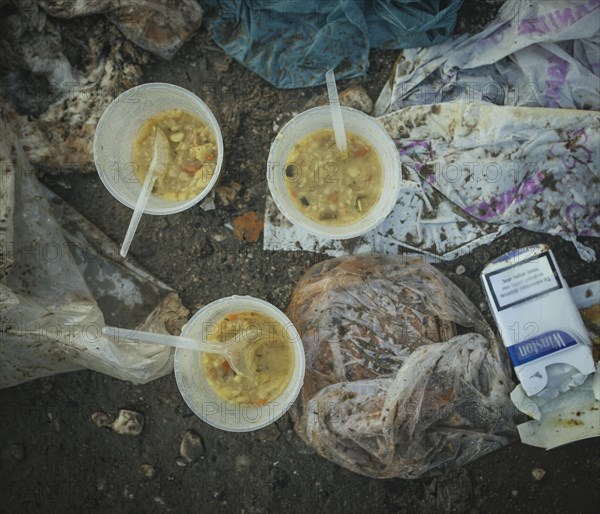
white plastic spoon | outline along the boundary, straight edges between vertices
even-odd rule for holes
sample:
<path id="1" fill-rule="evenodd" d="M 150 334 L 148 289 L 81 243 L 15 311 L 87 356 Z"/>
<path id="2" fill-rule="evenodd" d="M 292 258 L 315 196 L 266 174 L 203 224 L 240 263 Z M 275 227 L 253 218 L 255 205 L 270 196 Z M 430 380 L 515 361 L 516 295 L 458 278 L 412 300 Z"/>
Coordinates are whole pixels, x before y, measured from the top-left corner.
<path id="1" fill-rule="evenodd" d="M 119 341 L 134 340 L 196 351 L 218 354 L 225 358 L 235 373 L 251 378 L 257 373 L 248 366 L 247 349 L 257 338 L 261 331 L 254 329 L 240 332 L 233 337 L 222 343 L 213 343 L 188 337 L 167 335 L 109 326 L 105 326 L 102 330 L 103 335 L 110 337 Z"/>
<path id="2" fill-rule="evenodd" d="M 335 140 L 339 151 L 342 153 L 346 153 L 347 147 L 346 133 L 344 127 L 343 118 L 336 86 L 334 71 L 331 69 L 326 72 L 326 79 L 333 126 Z"/>
<path id="3" fill-rule="evenodd" d="M 130 223 L 120 250 L 120 255 L 125 258 L 131 245 L 135 233 L 146 205 L 151 193 L 155 182 L 157 178 L 166 172 L 167 166 L 170 159 L 170 146 L 167 137 L 161 129 L 156 126 L 156 133 L 154 143 L 153 157 L 143 183 L 141 191 L 138 197 Z"/>

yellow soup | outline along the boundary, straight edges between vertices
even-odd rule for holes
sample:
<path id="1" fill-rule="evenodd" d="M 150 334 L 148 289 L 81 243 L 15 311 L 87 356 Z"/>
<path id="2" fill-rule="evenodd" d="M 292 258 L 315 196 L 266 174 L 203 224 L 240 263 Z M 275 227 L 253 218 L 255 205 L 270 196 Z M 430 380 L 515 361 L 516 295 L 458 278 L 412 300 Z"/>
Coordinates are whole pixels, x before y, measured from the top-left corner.
<path id="1" fill-rule="evenodd" d="M 271 402 L 283 392 L 289 383 L 294 366 L 293 342 L 287 334 L 285 327 L 273 319 L 261 313 L 253 311 L 243 311 L 229 314 L 217 322 L 208 338 L 211 342 L 224 342 L 241 332 L 247 332 L 257 328 L 261 334 L 249 341 L 247 356 L 250 369 L 257 373 L 253 378 L 236 374 L 229 365 L 226 359 L 216 354 L 203 353 L 201 358 L 207 380 L 217 395 L 227 401 L 239 404 L 261 406 Z"/>
<path id="2" fill-rule="evenodd" d="M 135 164 L 136 176 L 139 182 L 143 183 L 153 155 L 155 134 L 155 127 L 161 128 L 169 140 L 171 153 L 171 157 L 167 172 L 162 176 L 157 177 L 152 193 L 167 200 L 188 200 L 198 195 L 208 184 L 212 178 L 215 171 L 217 158 L 217 148 L 215 134 L 203 121 L 198 118 L 178 109 L 172 109 L 163 111 L 146 120 L 139 131 L 133 145 L 133 160 Z"/>
<path id="3" fill-rule="evenodd" d="M 380 158 L 375 149 L 356 133 L 347 132 L 348 152 L 343 156 L 337 148 L 332 129 L 324 129 L 308 135 L 298 142 L 289 153 L 284 170 L 286 186 L 291 197 L 299 210 L 312 220 L 329 226 L 342 226 L 354 223 L 367 215 L 377 202 L 381 194 L 383 179 L 383 170 Z"/>

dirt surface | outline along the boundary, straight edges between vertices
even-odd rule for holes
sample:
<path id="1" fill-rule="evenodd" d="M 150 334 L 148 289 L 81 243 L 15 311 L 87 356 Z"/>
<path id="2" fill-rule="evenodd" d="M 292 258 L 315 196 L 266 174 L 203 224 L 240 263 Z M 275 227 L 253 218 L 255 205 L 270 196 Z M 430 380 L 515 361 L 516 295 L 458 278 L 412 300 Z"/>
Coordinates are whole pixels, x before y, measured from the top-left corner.
<path id="1" fill-rule="evenodd" d="M 180 398 L 173 374 L 143 386 L 122 382 L 89 370 L 45 379 L 0 391 L 0 511 L 9 513 L 166 512 L 297 513 L 428 512 L 505 513 L 596 512 L 600 506 L 600 456 L 598 440 L 588 440 L 549 452 L 514 443 L 451 474 L 411 481 L 370 479 L 351 473 L 315 455 L 294 433 L 288 416 L 259 432 L 236 434 L 219 431 L 198 420 Z M 260 243 L 239 242 L 225 225 L 247 211 L 263 212 L 266 192 L 265 166 L 275 121 L 279 126 L 325 88 L 279 92 L 226 56 L 202 29 L 170 63 L 153 59 L 145 69 L 144 80 L 176 83 L 200 95 L 218 117 L 225 140 L 226 163 L 222 185 L 237 182 L 242 186 L 235 200 L 226 207 L 217 197 L 215 210 L 204 212 L 199 206 L 169 217 L 144 216 L 131 249 L 132 257 L 177 291 L 192 312 L 211 301 L 232 294 L 248 294 L 265 299 L 284 310 L 297 280 L 310 266 L 326 257 L 300 252 L 264 252 Z M 451 275 L 460 264 L 467 270 L 460 278 L 452 275 L 478 305 L 483 299 L 477 276 L 487 262 L 505 251 L 541 241 L 551 244 L 567 281 L 573 286 L 599 277 L 594 266 L 580 260 L 574 248 L 561 239 L 518 230 L 454 262 L 438 266 Z M 74 174 L 67 177 L 44 177 L 47 184 L 117 242 L 122 240 L 132 212 L 112 198 L 95 174 Z M 143 413 L 144 428 L 139 436 L 120 435 L 96 425 L 91 416 L 100 411 L 114 418 L 122 407 Z M 341 89 L 356 83 L 364 86 L 375 100 L 395 59 L 396 52 L 373 51 L 369 78 L 341 82 Z M 180 443 L 188 430 L 202 438 L 191 463 L 179 457 Z M 476 31 L 493 13 L 493 1 L 479 17 L 469 11 L 458 26 Z M 541 481 L 531 475 L 536 467 L 546 471 Z M 600 255 L 600 241 L 584 240 Z"/>

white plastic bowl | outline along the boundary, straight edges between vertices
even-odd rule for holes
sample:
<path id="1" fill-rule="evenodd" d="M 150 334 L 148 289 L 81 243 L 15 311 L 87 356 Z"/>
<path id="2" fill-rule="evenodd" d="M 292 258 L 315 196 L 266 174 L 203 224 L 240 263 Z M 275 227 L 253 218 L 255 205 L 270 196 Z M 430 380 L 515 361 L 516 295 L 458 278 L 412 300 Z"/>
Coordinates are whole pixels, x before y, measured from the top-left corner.
<path id="1" fill-rule="evenodd" d="M 321 106 L 306 111 L 296 116 L 283 127 L 272 143 L 268 159 L 268 184 L 272 197 L 281 213 L 293 224 L 301 227 L 312 234 L 333 239 L 346 239 L 359 236 L 374 228 L 386 218 L 395 205 L 398 196 L 401 172 L 399 154 L 393 141 L 383 127 L 370 116 L 352 108 L 342 106 L 342 112 L 345 129 L 361 136 L 378 152 L 383 168 L 383 190 L 378 201 L 364 218 L 352 224 L 341 226 L 328 226 L 312 220 L 297 207 L 289 196 L 286 185 L 285 167 L 288 154 L 299 140 L 313 132 L 332 127 L 330 106 Z"/>
<path id="2" fill-rule="evenodd" d="M 202 353 L 178 348 L 175 353 L 174 368 L 177 385 L 184 400 L 189 407 L 200 419 L 217 428 L 228 431 L 241 432 L 256 430 L 264 427 L 280 418 L 291 406 L 297 397 L 303 384 L 305 368 L 305 359 L 302 341 L 297 331 L 285 314 L 268 302 L 248 296 L 231 296 L 210 303 L 195 314 L 183 328 L 182 335 L 204 339 L 217 321 L 229 313 L 248 310 L 263 313 L 272 318 L 284 326 L 292 342 L 295 362 L 291 378 L 285 390 L 273 401 L 261 407 L 236 404 L 225 400 L 218 396 L 207 381 L 202 363 Z"/>
<path id="3" fill-rule="evenodd" d="M 132 158 L 132 146 L 140 128 L 146 119 L 162 111 L 177 108 L 196 116 L 208 125 L 215 135 L 218 153 L 214 174 L 205 189 L 191 199 L 179 201 L 167 200 L 151 195 L 144 211 L 145 214 L 162 215 L 172 214 L 185 210 L 199 202 L 206 196 L 218 180 L 223 161 L 224 145 L 219 125 L 212 112 L 202 100 L 186 89 L 168 83 L 148 83 L 127 90 L 111 102 L 100 118 L 94 135 L 93 150 L 95 164 L 101 179 L 108 191 L 121 203 L 133 210 L 141 189 L 141 185 L 135 176 Z"/>

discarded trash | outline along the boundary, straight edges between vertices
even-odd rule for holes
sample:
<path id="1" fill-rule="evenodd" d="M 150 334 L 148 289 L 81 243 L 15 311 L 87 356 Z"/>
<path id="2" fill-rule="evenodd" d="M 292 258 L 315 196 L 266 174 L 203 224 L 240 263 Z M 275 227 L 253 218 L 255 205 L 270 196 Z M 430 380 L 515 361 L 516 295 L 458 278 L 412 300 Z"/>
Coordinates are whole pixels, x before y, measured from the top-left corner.
<path id="1" fill-rule="evenodd" d="M 522 443 L 533 446 L 551 449 L 571 442 L 594 437 L 600 437 L 600 373 L 597 366 L 595 373 L 589 375 L 583 384 L 564 393 L 553 399 L 541 398 L 539 396 L 529 397 L 520 385 L 511 393 L 511 400 L 520 411 L 535 419 L 517 426 Z"/>
<path id="2" fill-rule="evenodd" d="M 307 358 L 305 383 L 297 409 L 292 411 L 297 434 L 320 455 L 357 473 L 377 478 L 417 478 L 433 470 L 442 471 L 459 467 L 506 444 L 515 436 L 514 415 L 508 396 L 512 387 L 507 359 L 482 316 L 461 291 L 436 269 L 419 259 L 406 260 L 399 256 L 365 255 L 325 261 L 311 268 L 296 286 L 287 313 L 301 334 Z"/>
<path id="3" fill-rule="evenodd" d="M 237 197 L 241 189 L 241 184 L 232 180 L 229 184 L 219 186 L 215 188 L 217 194 L 220 199 L 223 206 L 227 206 L 231 204 Z"/>
<path id="4" fill-rule="evenodd" d="M 396 62 L 389 80 L 384 87 L 375 105 L 374 114 L 380 116 L 407 106 L 462 101 L 472 102 L 483 101 L 503 105 L 600 110 L 600 93 L 598 86 L 600 40 L 598 26 L 600 4 L 595 0 L 563 0 L 524 2 L 520 0 L 506 0 L 494 20 L 479 33 L 473 36 L 462 35 L 430 48 L 404 50 Z"/>
<path id="5" fill-rule="evenodd" d="M 17 7 L 11 15 L 2 20 L 3 37 L 7 39 L 5 62 L 17 66 L 2 78 L 4 100 L 14 105 L 22 116 L 12 113 L 10 123 L 18 128 L 21 142 L 29 161 L 40 169 L 63 173 L 93 172 L 92 139 L 96 125 L 101 114 L 110 101 L 123 91 L 139 83 L 142 75 L 141 65 L 147 62 L 148 54 L 126 41 L 118 30 L 101 17 L 83 18 L 76 24 L 67 24 L 45 14 L 35 0 L 12 2 Z M 77 55 L 77 61 L 69 62 L 66 56 Z"/>
<path id="6" fill-rule="evenodd" d="M 203 0 L 204 17 L 216 43 L 235 59 L 277 87 L 290 88 L 314 86 L 324 83 L 323 70 L 333 67 L 338 75 L 338 80 L 365 75 L 368 67 L 369 48 L 405 48 L 438 44 L 452 34 L 462 0 L 408 2 L 364 3 L 357 0 L 298 2 L 291 0 L 274 2 L 270 0 Z"/>
<path id="7" fill-rule="evenodd" d="M 264 224 L 264 219 L 260 214 L 254 211 L 250 211 L 242 215 L 235 217 L 232 222 L 232 225 L 235 237 L 240 241 L 245 241 L 250 243 L 254 243 L 258 241 L 263 230 Z"/>
<path id="8" fill-rule="evenodd" d="M 155 345 L 136 345 L 116 344 L 101 336 L 100 332 L 105 320 L 113 324 L 139 325 L 142 330 L 167 333 L 177 331 L 185 319 L 187 312 L 173 291 L 133 263 L 118 264 L 118 247 L 94 226 L 38 183 L 16 137 L 2 118 L 0 122 L 1 161 L 6 164 L 0 184 L 1 197 L 10 214 L 0 226 L 0 240 L 3 244 L 0 305 L 2 311 L 0 355 L 0 387 L 7 387 L 48 375 L 88 368 L 125 380 L 144 383 L 169 373 L 172 369 L 172 350 L 157 349 Z"/>
<path id="9" fill-rule="evenodd" d="M 597 182 L 596 171 L 600 166 L 600 121 L 596 113 L 576 110 L 494 106 L 489 104 L 456 102 L 427 106 L 412 106 L 378 119 L 396 142 L 402 165 L 402 179 L 396 207 L 377 228 L 354 241 L 351 249 L 340 243 L 310 235 L 285 221 L 271 203 L 267 201 L 264 248 L 274 250 L 304 250 L 335 255 L 370 252 L 395 253 L 402 247 L 451 260 L 495 239 L 515 227 L 556 235 L 573 242 L 584 260 L 594 260 L 593 250 L 575 240 L 577 236 L 600 236 L 600 226 L 596 188 L 588 186 Z"/>
<path id="10" fill-rule="evenodd" d="M 110 21 L 116 25 L 123 34 L 135 44 L 165 59 L 171 59 L 178 50 L 195 32 L 200 27 L 202 20 L 202 10 L 199 4 L 194 0 L 154 0 L 150 2 L 142 0 L 104 0 L 100 2 L 92 0 L 63 0 L 59 2 L 48 0 L 39 0 L 40 5 L 51 15 L 60 18 L 71 18 L 104 13 Z"/>
<path id="11" fill-rule="evenodd" d="M 572 442 L 587 438 L 600 436 L 600 379 L 599 364 L 596 364 L 595 372 L 587 377 L 584 383 L 552 399 L 528 396 L 520 383 L 511 394 L 511 399 L 516 407 L 522 412 L 534 419 L 517 426 L 522 443 L 534 446 L 550 449 Z M 580 313 L 592 312 L 594 307 L 600 308 L 600 280 L 571 288 L 570 293 Z M 596 316 L 585 324 L 589 331 L 600 325 L 600 309 L 595 309 Z"/>
<path id="12" fill-rule="evenodd" d="M 594 372 L 591 343 L 580 315 L 552 252 L 547 245 L 536 245 L 510 252 L 499 257 L 485 267 L 481 275 L 484 290 L 516 373 L 527 395 L 555 399 L 559 394 L 583 383 L 588 375 Z"/>

